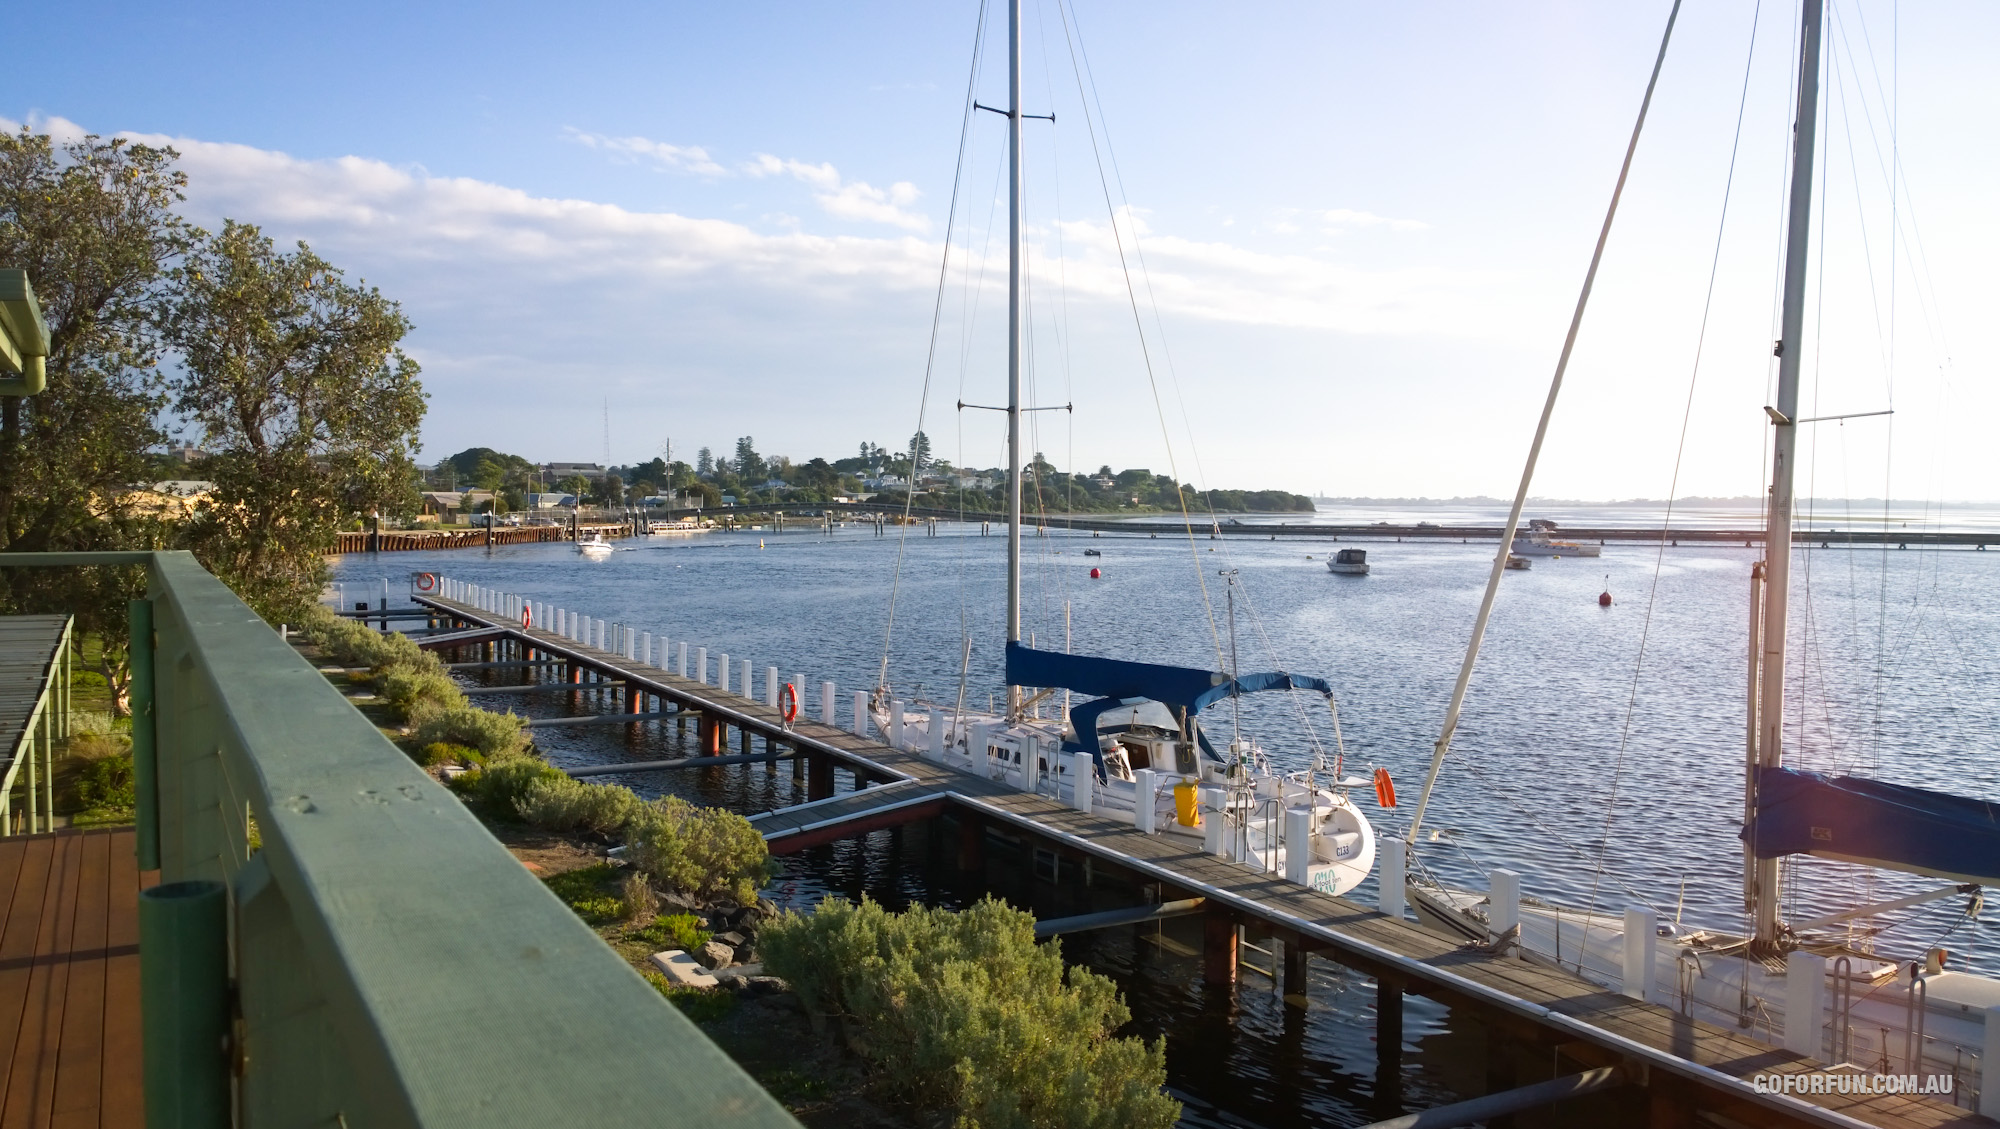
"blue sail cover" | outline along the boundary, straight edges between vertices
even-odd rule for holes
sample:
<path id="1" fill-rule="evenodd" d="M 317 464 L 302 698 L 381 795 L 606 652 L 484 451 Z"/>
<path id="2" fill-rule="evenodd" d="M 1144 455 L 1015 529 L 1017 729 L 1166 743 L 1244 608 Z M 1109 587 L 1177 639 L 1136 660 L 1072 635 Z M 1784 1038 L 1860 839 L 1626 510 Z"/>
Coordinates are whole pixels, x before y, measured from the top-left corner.
<path id="1" fill-rule="evenodd" d="M 1006 644 L 1006 680 L 1009 685 L 1062 688 L 1099 697 L 1071 709 L 1070 716 L 1076 739 L 1065 743 L 1064 750 L 1100 753 L 1094 736 L 1098 718 L 1108 711 L 1149 701 L 1162 703 L 1177 714 L 1184 709 L 1190 718 L 1216 702 L 1243 694 L 1292 689 L 1314 690 L 1331 698 L 1333 688 L 1322 678 L 1278 672 L 1247 674 L 1233 680 L 1220 673 L 1206 670 L 1036 650 L 1014 641 Z M 1204 753 L 1214 755 L 1204 739 L 1201 743 Z M 1089 742 L 1082 741 L 1085 733 L 1093 734 Z"/>
<path id="2" fill-rule="evenodd" d="M 2000 804 L 1869 779 L 1776 768 L 1759 771 L 1754 821 L 1745 832 L 1755 856 L 1766 858 L 1802 853 L 1962 881 L 2000 885 Z"/>

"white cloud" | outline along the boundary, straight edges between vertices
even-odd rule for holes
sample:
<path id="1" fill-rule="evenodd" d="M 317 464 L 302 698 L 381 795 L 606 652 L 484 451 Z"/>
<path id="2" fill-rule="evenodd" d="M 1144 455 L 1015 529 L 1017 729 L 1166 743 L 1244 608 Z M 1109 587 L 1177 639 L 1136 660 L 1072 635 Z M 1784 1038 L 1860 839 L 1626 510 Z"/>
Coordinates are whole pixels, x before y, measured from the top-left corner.
<path id="1" fill-rule="evenodd" d="M 885 190 L 860 181 L 845 182 L 831 163 L 813 165 L 793 159 L 781 159 L 768 154 L 759 154 L 742 168 L 745 174 L 754 177 L 788 176 L 814 187 L 816 200 L 827 214 L 842 220 L 887 224 L 918 232 L 929 231 L 929 218 L 908 210 L 922 194 L 911 182 L 897 182 Z"/>
<path id="2" fill-rule="evenodd" d="M 647 159 L 664 168 L 714 177 L 727 175 L 727 170 L 711 158 L 704 148 L 696 146 L 678 146 L 638 136 L 614 137 L 585 132 L 572 127 L 565 127 L 564 134 L 571 140 L 586 147 L 605 151 L 627 159 Z"/>
<path id="3" fill-rule="evenodd" d="M 1314 215 L 1324 226 L 1326 233 L 1336 233 L 1343 230 L 1357 228 L 1385 228 L 1395 231 L 1425 230 L 1429 225 L 1420 221 L 1382 217 L 1369 212 L 1346 209 L 1330 209 L 1307 214 Z"/>

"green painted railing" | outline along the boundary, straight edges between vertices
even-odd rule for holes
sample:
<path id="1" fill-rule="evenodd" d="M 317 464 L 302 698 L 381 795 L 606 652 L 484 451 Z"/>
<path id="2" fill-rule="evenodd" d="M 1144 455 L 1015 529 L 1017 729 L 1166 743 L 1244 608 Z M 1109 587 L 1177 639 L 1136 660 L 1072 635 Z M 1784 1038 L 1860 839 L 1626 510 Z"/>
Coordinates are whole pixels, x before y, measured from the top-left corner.
<path id="1" fill-rule="evenodd" d="M 140 853 L 176 891 L 141 906 L 144 1000 L 158 1003 L 146 1018 L 149 1125 L 227 1126 L 232 1103 L 240 1126 L 520 1126 L 795 1125 L 786 1112 L 542 886 L 452 796 L 385 739 L 312 666 L 187 553 L 0 554 L 0 567 L 144 566 L 149 598 L 134 606 L 135 773 L 140 785 Z M 167 1011 L 202 1012 L 185 998 L 226 957 L 229 1035 L 222 1046 Z M 221 883 L 228 911 L 226 954 L 213 949 L 196 882 Z"/>

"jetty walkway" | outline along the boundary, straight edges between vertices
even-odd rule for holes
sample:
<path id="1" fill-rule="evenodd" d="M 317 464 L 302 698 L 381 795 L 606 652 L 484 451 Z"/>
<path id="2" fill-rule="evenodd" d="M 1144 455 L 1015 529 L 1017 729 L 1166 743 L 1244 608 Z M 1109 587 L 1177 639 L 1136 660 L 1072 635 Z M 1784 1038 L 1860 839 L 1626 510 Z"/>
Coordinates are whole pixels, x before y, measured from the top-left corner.
<path id="1" fill-rule="evenodd" d="M 1468 1010 L 1515 1047 L 1539 1047 L 1568 1074 L 1544 1082 L 1518 1077 L 1495 1056 L 1487 1063 L 1491 1102 L 1554 1088 L 1570 1095 L 1617 1085 L 1643 1087 L 1653 1126 L 1693 1126 L 1699 1110 L 1748 1125 L 1923 1127 L 1993 1123 L 1941 1100 L 1912 1094 L 1772 1094 L 1752 1078 L 1820 1075 L 1825 1063 L 1612 991 L 1567 973 L 1457 944 L 1403 919 L 1208 855 L 1191 841 L 1139 832 L 1126 821 L 1092 814 L 933 762 L 918 752 L 866 736 L 865 696 L 853 694 L 856 724 L 840 727 L 833 684 L 820 684 L 819 719 L 786 722 L 778 708 L 777 667 L 765 667 L 765 698 L 749 698 L 751 664 L 738 659 L 737 693 L 709 680 L 706 648 L 695 648 L 701 665 L 690 668 L 684 641 L 673 648 L 562 610 L 529 603 L 531 625 L 520 624 L 521 598 L 436 577 L 437 592 L 412 596 L 436 621 L 429 648 L 479 646 L 485 659 L 465 666 L 555 666 L 570 689 L 608 692 L 619 709 L 591 718 L 609 723 L 697 718 L 704 756 L 585 770 L 605 774 L 790 758 L 806 778 L 808 802 L 751 817 L 776 855 L 915 821 L 939 818 L 957 822 L 960 866 L 978 870 L 989 833 L 1020 841 L 1158 887 L 1160 901 L 1198 902 L 1204 925 L 1203 975 L 1212 983 L 1234 983 L 1242 941 L 1272 939 L 1284 944 L 1283 987 L 1288 998 L 1307 993 L 1307 957 L 1317 955 L 1376 978 L 1378 1085 L 1394 1088 L 1400 1075 L 1402 998 L 1413 992 Z M 672 655 L 678 674 L 638 656 Z M 836 791 L 835 768 L 851 773 L 854 788 Z M 742 753 L 728 754 L 727 729 L 737 730 Z M 534 625 L 545 616 L 558 631 Z"/>

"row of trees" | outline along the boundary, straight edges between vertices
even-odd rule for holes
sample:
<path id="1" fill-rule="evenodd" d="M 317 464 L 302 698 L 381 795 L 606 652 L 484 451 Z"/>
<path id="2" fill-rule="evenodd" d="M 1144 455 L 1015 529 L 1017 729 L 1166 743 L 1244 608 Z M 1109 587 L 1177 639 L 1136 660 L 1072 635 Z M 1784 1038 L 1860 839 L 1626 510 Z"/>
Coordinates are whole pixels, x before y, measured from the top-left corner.
<path id="1" fill-rule="evenodd" d="M 399 349 L 411 326 L 397 303 L 345 275 L 303 243 L 281 250 L 255 226 L 226 220 L 219 231 L 203 231 L 177 213 L 187 183 L 174 150 L 91 136 L 63 145 L 25 128 L 0 137 L 0 265 L 26 268 L 51 329 L 47 390 L 38 397 L 0 399 L 0 551 L 188 548 L 268 619 L 295 621 L 317 600 L 337 531 L 365 514 L 414 510 L 418 429 L 426 407 L 416 364 Z M 119 667 L 124 605 L 144 583 L 130 569 L 0 570 L 0 605 L 10 612 L 57 606 L 77 612 L 83 629 L 112 643 L 108 666 Z M 177 437 L 193 439 L 209 453 L 198 473 L 216 486 L 189 515 L 147 504 L 143 487 L 161 467 L 157 451 Z"/>

